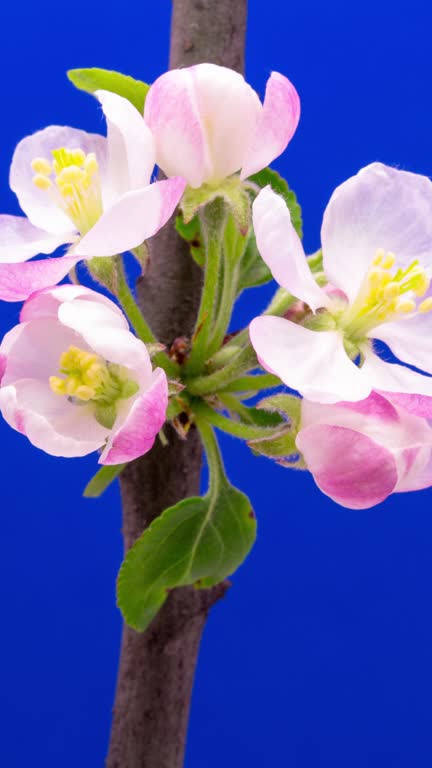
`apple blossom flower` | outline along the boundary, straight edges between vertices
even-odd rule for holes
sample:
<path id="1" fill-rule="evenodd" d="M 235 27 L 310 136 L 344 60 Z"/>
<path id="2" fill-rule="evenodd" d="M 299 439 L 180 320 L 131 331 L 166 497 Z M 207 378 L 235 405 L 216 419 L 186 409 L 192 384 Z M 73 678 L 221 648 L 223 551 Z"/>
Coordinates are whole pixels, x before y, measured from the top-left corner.
<path id="1" fill-rule="evenodd" d="M 432 485 L 432 428 L 429 421 L 432 416 L 432 398 L 411 396 L 398 393 L 382 394 L 372 392 L 366 399 L 356 402 L 342 402 L 330 405 L 302 399 L 300 428 L 296 440 L 297 446 L 320 489 L 337 503 L 353 509 L 364 509 L 384 501 L 390 494 L 421 489 Z"/>
<path id="2" fill-rule="evenodd" d="M 185 178 L 190 187 L 198 188 L 205 183 L 217 188 L 225 178 L 240 171 L 240 179 L 245 179 L 265 167 L 282 153 L 296 130 L 300 113 L 299 97 L 294 87 L 287 78 L 276 72 L 272 73 L 267 83 L 265 98 L 263 106 L 256 93 L 236 71 L 217 65 L 204 63 L 192 67 L 172 70 L 159 77 L 151 87 L 146 98 L 144 117 L 155 138 L 157 163 L 168 177 L 179 175 Z"/>
<path id="3" fill-rule="evenodd" d="M 332 289 L 324 290 L 318 286 L 309 268 L 302 245 L 291 223 L 289 212 L 283 200 L 268 187 L 262 190 L 254 202 L 253 219 L 258 249 L 278 283 L 309 306 L 311 311 L 301 326 L 282 317 L 265 316 L 255 318 L 250 325 L 251 342 L 263 367 L 279 376 L 283 382 L 310 400 L 326 403 L 363 400 L 374 390 L 432 395 L 432 378 L 422 373 L 432 374 L 432 297 L 427 297 L 432 271 L 432 182 L 426 177 L 374 163 L 366 167 L 335 190 L 325 212 L 321 233 L 324 270 Z M 400 365 L 387 362 L 377 354 L 374 339 L 384 342 L 398 359 L 421 370 L 417 372 Z"/>
<path id="4" fill-rule="evenodd" d="M 153 370 L 146 346 L 130 332 L 127 321 L 117 306 L 102 295 L 80 286 L 64 285 L 34 293 L 23 306 L 19 324 L 6 334 L 0 346 L 0 411 L 9 425 L 23 434 L 37 447 L 54 456 L 77 457 L 101 449 L 100 464 L 116 464 L 127 462 L 149 451 L 165 420 L 168 398 L 167 378 L 162 368 Z"/>
<path id="5" fill-rule="evenodd" d="M 107 120 L 107 138 L 69 127 L 50 126 L 23 139 L 16 147 L 10 171 L 10 185 L 27 217 L 0 215 L 0 298 L 9 301 L 23 300 L 36 290 L 53 285 L 63 278 L 80 259 L 114 255 L 135 248 L 157 232 L 170 217 L 178 203 L 185 187 L 185 181 L 179 178 L 149 183 L 155 160 L 154 140 L 141 115 L 128 100 L 108 91 L 97 91 L 97 95 Z M 72 246 L 67 256 L 25 263 L 38 253 L 49 254 L 64 244 Z"/>

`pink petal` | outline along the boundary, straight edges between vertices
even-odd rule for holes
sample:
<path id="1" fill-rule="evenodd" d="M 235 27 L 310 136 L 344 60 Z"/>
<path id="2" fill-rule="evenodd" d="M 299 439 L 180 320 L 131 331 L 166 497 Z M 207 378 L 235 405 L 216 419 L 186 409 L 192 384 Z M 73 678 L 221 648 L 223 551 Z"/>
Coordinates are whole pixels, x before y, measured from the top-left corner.
<path id="1" fill-rule="evenodd" d="M 81 148 L 85 153 L 94 152 L 97 156 L 101 177 L 104 178 L 106 161 L 106 139 L 101 136 L 65 126 L 50 126 L 23 139 L 17 146 L 15 150 L 10 171 L 10 186 L 17 196 L 22 209 L 32 223 L 36 226 L 48 232 L 59 234 L 69 232 L 73 224 L 53 198 L 48 193 L 37 188 L 32 181 L 34 174 L 30 164 L 34 158 L 42 157 L 51 162 L 52 158 L 51 150 L 65 147 L 70 149 Z"/>
<path id="2" fill-rule="evenodd" d="M 379 163 L 373 163 L 339 186 L 334 192 L 325 211 L 321 233 L 325 273 L 329 281 L 346 293 L 352 302 L 355 298 L 364 277 L 379 247 L 395 253 L 397 267 L 406 267 L 415 259 L 419 259 L 423 266 L 432 268 L 432 182 L 424 176 L 395 169 Z"/>
<path id="3" fill-rule="evenodd" d="M 300 102 L 298 94 L 295 88 L 287 78 L 277 72 L 273 72 L 267 83 L 264 103 L 262 112 L 258 120 L 252 140 L 248 147 L 244 157 L 241 178 L 244 179 L 266 167 L 285 150 L 297 127 L 300 116 Z"/>
<path id="4" fill-rule="evenodd" d="M 19 263 L 27 260 L 40 253 L 49 254 L 65 243 L 72 243 L 76 238 L 76 232 L 69 231 L 52 234 L 36 227 L 25 217 L 6 215 L 0 215 L 0 263 Z"/>
<path id="5" fill-rule="evenodd" d="M 155 164 L 155 143 L 151 131 L 138 111 L 128 100 L 116 94 L 107 91 L 99 90 L 94 93 L 102 105 L 103 111 L 107 120 L 108 134 L 108 162 L 110 182 L 120 196 L 129 191 L 147 186 L 150 182 L 151 174 Z"/>
<path id="6" fill-rule="evenodd" d="M 339 426 L 317 425 L 300 430 L 296 440 L 297 447 L 303 455 L 307 465 L 320 489 L 337 503 L 352 509 L 364 509 L 375 505 L 385 500 L 393 491 L 398 481 L 398 475 L 395 459 L 389 451 L 361 433 Z"/>
<path id="7" fill-rule="evenodd" d="M 328 304 L 329 300 L 324 291 L 317 285 L 308 265 L 302 244 L 291 222 L 290 213 L 282 197 L 278 195 L 268 186 L 259 193 L 253 204 L 253 223 L 258 249 L 263 259 L 270 269 L 276 281 L 289 292 L 309 305 L 313 311 Z"/>
<path id="8" fill-rule="evenodd" d="M 169 72 L 158 78 L 151 87 L 146 97 L 144 117 L 154 136 L 156 143 L 156 162 L 167 176 L 183 176 L 191 187 L 199 187 L 203 182 L 208 164 L 207 150 L 204 137 L 204 130 L 193 89 L 193 83 L 189 68 Z"/>
<path id="9" fill-rule="evenodd" d="M 0 299 L 12 302 L 25 300 L 36 291 L 54 285 L 64 278 L 80 259 L 74 256 L 63 256 L 63 257 L 13 264 L 0 264 Z"/>
<path id="10" fill-rule="evenodd" d="M 103 305 L 112 312 L 123 317 L 123 314 L 118 306 L 112 301 L 100 293 L 79 285 L 66 284 L 50 288 L 46 288 L 32 294 L 23 306 L 20 315 L 20 322 L 25 322 L 45 317 L 58 317 L 58 311 L 61 304 L 65 302 L 71 302 L 77 299 L 90 302 L 95 302 Z M 128 327 L 126 321 L 124 321 L 124 327 Z"/>
<path id="11" fill-rule="evenodd" d="M 7 365 L 7 356 L 3 354 L 0 353 L 0 386 L 2 381 Z"/>
<path id="12" fill-rule="evenodd" d="M 168 389 L 166 375 L 161 369 L 156 369 L 153 373 L 153 381 L 148 390 L 136 399 L 128 416 L 118 432 L 114 432 L 108 440 L 107 445 L 100 458 L 99 463 L 107 465 L 114 465 L 130 461 L 148 452 L 154 444 L 156 436 L 164 424 L 168 402 Z"/>
<path id="13" fill-rule="evenodd" d="M 404 463 L 404 469 L 399 482 L 396 488 L 396 492 L 403 492 L 419 490 L 432 486 L 432 437 L 430 446 L 420 446 L 407 449 L 403 452 L 401 457 Z"/>
<path id="14" fill-rule="evenodd" d="M 336 332 L 315 332 L 279 317 L 264 316 L 253 319 L 249 329 L 251 342 L 263 367 L 281 378 L 283 382 L 309 399 L 323 403 L 332 403 L 342 400 L 362 400 L 369 395 L 371 388 L 361 370 L 349 359 L 344 350 L 341 336 Z"/>
<path id="15" fill-rule="evenodd" d="M 432 396 L 426 396 L 422 395 L 393 392 L 387 392 L 383 395 L 395 405 L 410 413 L 429 420 L 432 420 Z"/>
<path id="16" fill-rule="evenodd" d="M 151 237 L 163 226 L 173 213 L 183 193 L 185 186 L 185 180 L 176 177 L 171 179 L 154 183 L 140 190 L 129 192 L 122 197 L 107 210 L 88 233 L 84 236 L 72 251 L 81 258 L 88 258 L 96 256 L 111 256 L 127 251 L 140 245 L 147 239 Z"/>

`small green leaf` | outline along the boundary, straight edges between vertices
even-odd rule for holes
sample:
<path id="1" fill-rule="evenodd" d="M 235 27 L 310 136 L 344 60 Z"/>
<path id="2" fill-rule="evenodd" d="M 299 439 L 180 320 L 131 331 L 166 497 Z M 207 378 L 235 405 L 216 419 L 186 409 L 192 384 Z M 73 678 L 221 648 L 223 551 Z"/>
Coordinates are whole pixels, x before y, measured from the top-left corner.
<path id="1" fill-rule="evenodd" d="M 85 68 L 81 69 L 72 69 L 67 72 L 67 76 L 72 83 L 79 89 L 91 94 L 98 90 L 106 90 L 117 94 L 129 100 L 141 114 L 143 114 L 145 101 L 150 86 L 142 81 L 139 81 L 130 76 L 113 71 L 97 68 Z"/>
<path id="2" fill-rule="evenodd" d="M 275 192 L 283 197 L 290 212 L 292 224 L 301 239 L 303 235 L 302 230 L 302 212 L 294 191 L 289 188 L 287 181 L 271 168 L 265 168 L 258 173 L 250 177 L 249 181 L 261 188 L 261 189 L 269 185 Z"/>
<path id="3" fill-rule="evenodd" d="M 138 631 L 144 631 L 165 601 L 172 588 L 194 584 L 200 587 L 208 587 L 220 582 L 237 568 L 248 554 L 254 542 L 256 533 L 256 522 L 248 497 L 225 481 L 218 484 L 217 490 L 207 494 L 204 498 L 196 497 L 185 499 L 167 510 L 150 525 L 128 553 L 119 573 L 118 582 L 118 604 L 127 623 Z"/>
<path id="4" fill-rule="evenodd" d="M 105 466 L 100 469 L 89 482 L 86 487 L 83 494 L 87 498 L 96 498 L 100 496 L 114 480 L 118 477 L 127 464 L 118 464 L 120 465 Z"/>
<path id="5" fill-rule="evenodd" d="M 175 223 L 176 232 L 189 244 L 190 250 L 192 256 L 199 266 L 203 268 L 205 264 L 205 250 L 202 236 L 200 223 L 198 215 L 196 215 L 187 223 L 184 222 L 183 216 L 180 212 L 176 218 Z"/>

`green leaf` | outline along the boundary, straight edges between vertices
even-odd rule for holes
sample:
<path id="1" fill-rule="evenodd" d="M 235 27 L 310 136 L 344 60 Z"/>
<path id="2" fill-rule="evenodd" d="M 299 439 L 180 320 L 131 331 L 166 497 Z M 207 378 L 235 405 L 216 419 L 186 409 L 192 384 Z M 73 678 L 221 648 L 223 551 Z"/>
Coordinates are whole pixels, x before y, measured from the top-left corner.
<path id="1" fill-rule="evenodd" d="M 246 288 L 263 285 L 272 279 L 272 274 L 260 255 L 257 248 L 255 236 L 251 231 L 249 238 L 242 260 L 239 282 L 239 293 Z M 300 238 L 302 237 L 302 213 L 295 194 L 289 187 L 286 181 L 275 171 L 269 168 L 267 168 L 252 176 L 248 181 L 260 188 L 270 185 L 275 192 L 283 197 L 290 211 L 292 223 Z"/>
<path id="2" fill-rule="evenodd" d="M 205 264 L 205 249 L 202 236 L 200 223 L 198 214 L 196 215 L 186 224 L 183 218 L 183 216 L 180 212 L 176 218 L 175 223 L 176 232 L 189 244 L 190 250 L 192 256 L 199 266 L 203 268 Z"/>
<path id="3" fill-rule="evenodd" d="M 254 543 L 256 532 L 256 521 L 248 498 L 225 480 L 218 483 L 217 488 L 203 498 L 197 497 L 185 499 L 167 510 L 150 525 L 128 553 L 119 573 L 118 582 L 118 604 L 127 623 L 138 631 L 145 630 L 165 601 L 172 588 L 194 584 L 200 587 L 208 587 L 220 582 L 234 571 L 242 563 Z"/>
<path id="4" fill-rule="evenodd" d="M 113 71 L 97 68 L 84 68 L 82 69 L 72 69 L 67 72 L 67 76 L 72 83 L 79 89 L 91 94 L 98 90 L 106 90 L 117 94 L 129 100 L 142 115 L 145 101 L 150 86 L 142 81 L 137 80 L 130 76 Z"/>
<path id="5" fill-rule="evenodd" d="M 107 488 L 120 474 L 126 466 L 126 464 L 118 464 L 120 465 L 105 466 L 100 469 L 89 482 L 86 487 L 83 494 L 87 498 L 98 498 Z"/>
<path id="6" fill-rule="evenodd" d="M 275 192 L 283 197 L 290 212 L 292 224 L 301 239 L 303 235 L 302 228 L 302 212 L 294 191 L 289 188 L 287 181 L 271 168 L 265 168 L 258 173 L 250 177 L 248 180 L 262 189 L 267 186 L 270 185 L 274 192 Z"/>

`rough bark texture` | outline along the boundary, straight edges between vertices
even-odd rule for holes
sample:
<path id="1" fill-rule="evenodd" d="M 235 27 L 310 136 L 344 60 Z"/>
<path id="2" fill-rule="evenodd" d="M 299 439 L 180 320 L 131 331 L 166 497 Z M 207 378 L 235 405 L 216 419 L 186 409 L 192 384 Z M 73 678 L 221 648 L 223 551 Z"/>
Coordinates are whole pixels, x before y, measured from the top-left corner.
<path id="1" fill-rule="evenodd" d="M 160 613 L 144 635 L 124 627 L 120 663 L 107 768 L 182 768 L 191 693 L 198 649 L 207 614 L 211 606 L 225 591 L 225 584 L 211 590 L 203 591 L 186 588 L 173 591 Z M 126 551 L 150 522 L 166 508 L 183 498 L 198 493 L 202 458 L 198 436 L 192 429 L 186 442 L 169 433 L 169 446 L 164 448 L 158 443 L 149 455 L 131 464 L 122 475 L 123 529 Z M 190 335 L 195 322 L 201 287 L 201 272 L 190 257 L 187 247 L 177 236 L 171 223 L 152 240 L 150 266 L 138 286 L 139 300 L 154 331 L 161 341 L 169 345 L 179 336 Z M 243 71 L 247 0 L 174 0 L 171 36 L 170 68 L 208 61 Z"/>

